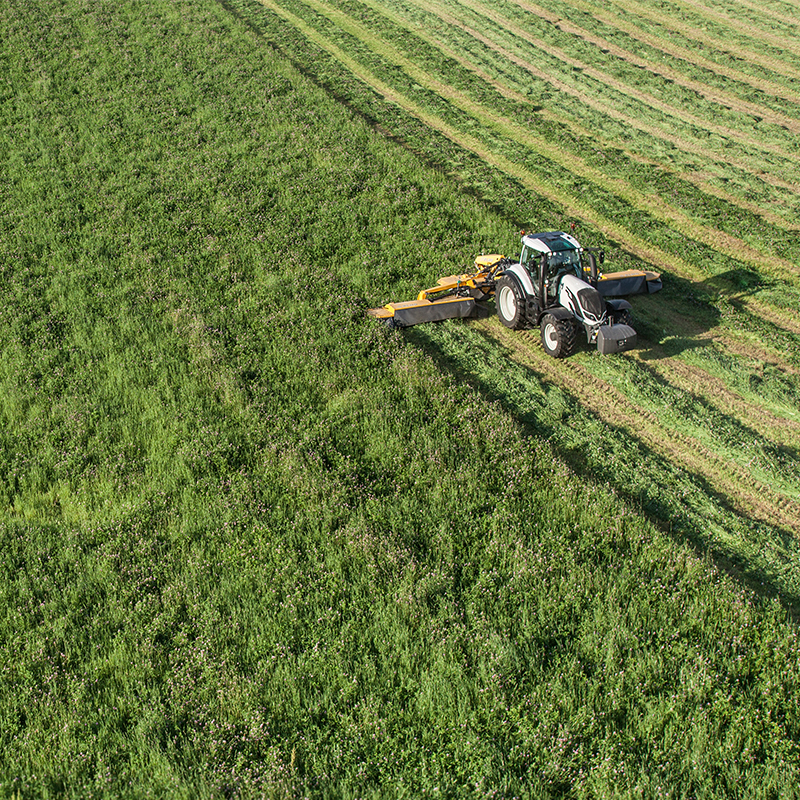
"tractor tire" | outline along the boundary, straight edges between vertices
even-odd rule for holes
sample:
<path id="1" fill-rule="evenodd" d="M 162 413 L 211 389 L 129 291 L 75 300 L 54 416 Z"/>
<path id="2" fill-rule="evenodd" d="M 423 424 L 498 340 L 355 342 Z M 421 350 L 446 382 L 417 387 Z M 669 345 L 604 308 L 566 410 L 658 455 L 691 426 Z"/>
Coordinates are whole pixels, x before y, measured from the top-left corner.
<path id="1" fill-rule="evenodd" d="M 623 309 L 614 315 L 614 320 L 615 324 L 623 324 L 628 326 L 633 327 L 633 318 L 630 309 Z"/>
<path id="2" fill-rule="evenodd" d="M 570 319 L 558 319 L 550 314 L 546 314 L 541 321 L 541 336 L 542 344 L 546 353 L 555 358 L 565 358 L 571 355 L 575 351 L 577 343 L 577 333 L 574 321 Z"/>
<path id="3" fill-rule="evenodd" d="M 525 302 L 523 292 L 517 280 L 510 276 L 504 276 L 498 280 L 495 291 L 495 301 L 498 317 L 503 325 L 513 330 L 519 330 L 525 326 L 525 316 L 524 312 Z"/>

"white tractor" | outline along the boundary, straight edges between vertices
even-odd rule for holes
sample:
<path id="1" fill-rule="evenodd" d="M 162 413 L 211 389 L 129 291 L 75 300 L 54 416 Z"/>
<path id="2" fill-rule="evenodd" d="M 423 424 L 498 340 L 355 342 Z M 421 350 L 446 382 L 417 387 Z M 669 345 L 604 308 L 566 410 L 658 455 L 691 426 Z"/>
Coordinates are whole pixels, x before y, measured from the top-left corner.
<path id="1" fill-rule="evenodd" d="M 662 288 L 659 273 L 638 270 L 601 274 L 597 266 L 605 261 L 603 252 L 582 247 L 570 234 L 556 231 L 543 233 L 523 235 L 521 252 L 518 262 L 500 255 L 484 255 L 476 258 L 474 272 L 452 275 L 439 279 L 437 285 L 421 291 L 415 300 L 391 303 L 367 311 L 370 316 L 384 320 L 393 327 L 402 327 L 454 318 L 486 317 L 489 312 L 486 302 L 494 295 L 498 317 L 505 326 L 514 329 L 540 327 L 543 347 L 552 357 L 563 358 L 574 353 L 581 330 L 585 333 L 588 343 L 595 344 L 602 354 L 627 351 L 636 345 L 637 335 L 631 324 L 631 305 L 621 296 L 656 292 Z"/>

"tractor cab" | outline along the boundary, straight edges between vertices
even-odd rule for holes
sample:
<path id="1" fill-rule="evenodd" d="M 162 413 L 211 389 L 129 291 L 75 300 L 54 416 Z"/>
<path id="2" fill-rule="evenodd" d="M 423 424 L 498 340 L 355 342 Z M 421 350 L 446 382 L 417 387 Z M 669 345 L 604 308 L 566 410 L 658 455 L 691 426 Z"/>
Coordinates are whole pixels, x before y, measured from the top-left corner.
<path id="1" fill-rule="evenodd" d="M 544 266 L 544 283 L 548 296 L 552 299 L 557 297 L 560 282 L 564 275 L 573 275 L 583 280 L 584 276 L 580 255 L 580 245 L 571 235 L 561 232 L 551 232 L 540 234 L 523 236 L 520 262 L 527 270 L 534 286 L 538 286 L 540 281 L 540 269 Z"/>

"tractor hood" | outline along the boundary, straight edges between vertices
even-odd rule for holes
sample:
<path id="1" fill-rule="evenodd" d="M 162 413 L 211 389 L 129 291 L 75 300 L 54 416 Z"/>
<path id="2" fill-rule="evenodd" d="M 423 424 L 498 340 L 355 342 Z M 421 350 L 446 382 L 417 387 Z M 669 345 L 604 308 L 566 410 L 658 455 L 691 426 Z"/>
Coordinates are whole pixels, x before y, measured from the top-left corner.
<path id="1" fill-rule="evenodd" d="M 598 291 L 589 284 L 573 275 L 565 275 L 561 279 L 558 290 L 559 304 L 570 310 L 578 319 L 592 327 L 601 325 L 605 321 L 606 313 L 606 304 Z"/>

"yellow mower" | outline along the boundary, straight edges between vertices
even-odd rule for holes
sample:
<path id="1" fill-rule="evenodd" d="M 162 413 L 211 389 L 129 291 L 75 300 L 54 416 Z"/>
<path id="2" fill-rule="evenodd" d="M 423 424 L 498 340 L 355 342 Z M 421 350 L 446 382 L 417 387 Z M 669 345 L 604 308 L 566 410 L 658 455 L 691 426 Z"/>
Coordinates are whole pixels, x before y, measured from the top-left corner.
<path id="1" fill-rule="evenodd" d="M 368 311 L 369 316 L 384 320 L 393 326 L 402 327 L 454 318 L 481 318 L 490 314 L 485 301 L 494 296 L 499 320 L 511 329 L 539 327 L 546 352 L 557 358 L 569 356 L 575 349 L 582 328 L 589 344 L 595 344 L 601 353 L 621 352 L 636 346 L 636 332 L 631 326 L 631 307 L 623 296 L 658 292 L 662 286 L 660 273 L 636 270 L 605 274 L 598 269 L 605 259 L 602 252 L 582 247 L 571 234 L 555 231 L 535 234 L 523 234 L 521 254 L 518 261 L 496 254 L 476 257 L 474 272 L 440 278 L 436 286 L 421 291 L 416 300 L 388 304 Z"/>

